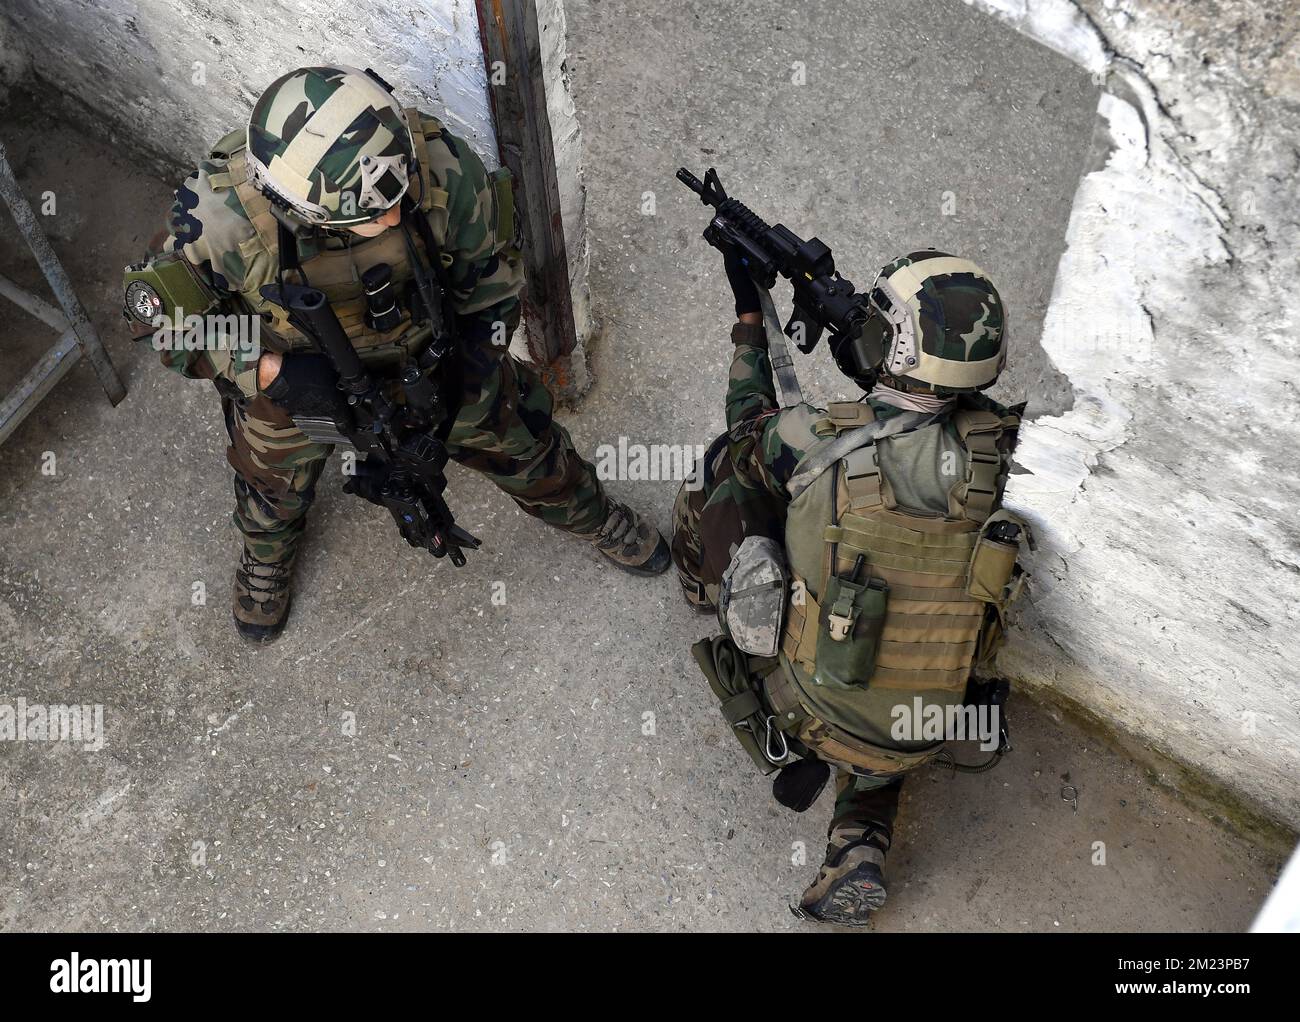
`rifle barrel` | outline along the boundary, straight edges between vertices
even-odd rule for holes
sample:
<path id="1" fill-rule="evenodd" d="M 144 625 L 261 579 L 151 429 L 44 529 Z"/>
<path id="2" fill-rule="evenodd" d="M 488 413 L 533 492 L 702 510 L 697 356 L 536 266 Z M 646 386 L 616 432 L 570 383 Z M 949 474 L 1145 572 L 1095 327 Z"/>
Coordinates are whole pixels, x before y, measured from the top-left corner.
<path id="1" fill-rule="evenodd" d="M 677 172 L 675 177 L 698 195 L 703 195 L 704 187 L 700 179 L 694 175 L 686 168 L 682 167 Z"/>

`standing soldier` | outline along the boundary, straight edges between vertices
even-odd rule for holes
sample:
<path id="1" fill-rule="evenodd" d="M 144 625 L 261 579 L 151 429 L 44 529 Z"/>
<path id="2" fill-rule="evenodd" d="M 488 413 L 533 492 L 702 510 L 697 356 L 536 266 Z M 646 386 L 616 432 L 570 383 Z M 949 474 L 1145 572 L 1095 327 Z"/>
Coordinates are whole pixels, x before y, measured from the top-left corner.
<path id="1" fill-rule="evenodd" d="M 859 401 L 778 408 L 758 293 L 735 250 L 722 245 L 736 302 L 735 349 L 726 401 L 727 428 L 704 456 L 702 488 L 682 487 L 674 512 L 673 557 L 687 601 L 704 612 L 717 608 L 725 633 L 692 649 L 737 736 L 763 772 L 777 771 L 773 792 L 781 803 L 801 812 L 814 802 L 834 767 L 837 794 L 824 865 L 801 899 L 800 914 L 831 922 L 860 925 L 885 899 L 882 866 L 890 843 L 904 773 L 933 758 L 944 742 L 919 730 L 915 700 L 944 714 L 973 702 L 998 703 L 1006 685 L 972 678 L 991 669 L 1022 574 L 1015 560 L 1026 525 L 1000 505 L 1023 407 L 1005 408 L 977 393 L 994 382 L 1005 363 L 1004 311 L 997 290 L 976 264 L 931 250 L 914 252 L 883 267 L 867 298 L 869 314 L 859 336 L 846 332 L 830 342 L 839 369 L 869 393 Z"/>
<path id="2" fill-rule="evenodd" d="M 445 446 L 451 458 L 485 474 L 530 514 L 588 541 L 620 568 L 641 575 L 657 574 L 669 566 L 668 546 L 654 527 L 604 493 L 591 464 L 579 457 L 566 430 L 552 420 L 552 398 L 533 371 L 510 356 L 506 347 L 520 317 L 521 264 L 516 246 L 511 183 L 505 170 L 489 174 L 470 147 L 427 113 L 401 108 L 378 74 L 343 66 L 315 66 L 292 71 L 272 83 L 252 109 L 248 127 L 228 134 L 177 191 L 166 240 L 148 262 L 127 274 L 127 311 L 144 325 L 167 321 L 179 328 L 181 315 L 205 315 L 209 337 L 200 345 L 161 342 L 164 365 L 187 377 L 211 379 L 220 393 L 229 439 L 228 459 L 235 472 L 236 523 L 245 540 L 234 588 L 234 619 L 241 636 L 267 642 L 282 631 L 290 607 L 292 570 L 316 484 L 332 448 L 300 431 L 288 414 L 335 385 L 327 364 L 281 308 L 261 295 L 262 286 L 283 280 L 321 289 L 371 375 L 395 380 L 429 342 L 410 310 L 415 278 L 437 278 L 453 309 L 463 393 Z M 262 344 L 252 352 L 216 336 L 222 313 L 257 318 Z M 365 285 L 385 276 L 391 279 L 397 309 L 377 318 Z M 366 272 L 383 263 L 391 273 L 377 277 Z"/>

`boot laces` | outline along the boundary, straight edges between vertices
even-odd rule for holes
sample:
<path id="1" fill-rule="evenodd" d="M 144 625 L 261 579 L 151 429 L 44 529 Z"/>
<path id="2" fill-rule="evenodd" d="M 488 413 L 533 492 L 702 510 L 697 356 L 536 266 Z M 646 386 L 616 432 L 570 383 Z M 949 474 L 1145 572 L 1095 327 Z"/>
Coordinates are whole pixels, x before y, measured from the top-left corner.
<path id="1" fill-rule="evenodd" d="M 253 557 L 245 548 L 237 572 L 241 584 L 247 588 L 251 597 L 259 602 L 266 602 L 284 593 L 289 587 L 290 567 L 289 562 L 263 562 Z"/>
<path id="2" fill-rule="evenodd" d="M 599 531 L 597 542 L 600 547 L 612 549 L 618 546 L 635 540 L 635 524 L 634 517 L 630 509 L 621 504 L 615 503 L 609 515 Z M 630 529 L 633 535 L 628 535 Z"/>
<path id="3" fill-rule="evenodd" d="M 891 844 L 891 836 L 883 827 L 868 825 L 863 826 L 839 828 L 832 834 L 828 842 L 826 861 L 827 865 L 839 863 L 849 851 L 856 847 L 867 846 L 873 847 L 883 855 L 887 852 Z"/>

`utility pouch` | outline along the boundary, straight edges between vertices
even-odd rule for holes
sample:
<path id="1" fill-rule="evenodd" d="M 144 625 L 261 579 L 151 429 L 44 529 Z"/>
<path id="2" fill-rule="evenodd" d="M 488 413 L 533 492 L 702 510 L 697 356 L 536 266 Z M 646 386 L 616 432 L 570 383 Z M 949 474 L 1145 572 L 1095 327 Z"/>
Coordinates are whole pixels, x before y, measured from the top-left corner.
<path id="1" fill-rule="evenodd" d="M 1023 576 L 1016 570 L 1021 538 L 1029 538 L 1028 526 L 1017 516 L 1007 510 L 1000 510 L 989 516 L 983 526 L 973 551 L 969 568 L 967 593 L 976 599 L 1004 607 L 1011 603 L 1019 589 L 1018 584 Z"/>
<path id="2" fill-rule="evenodd" d="M 722 576 L 718 604 L 719 622 L 738 649 L 753 656 L 770 657 L 776 656 L 781 638 L 788 586 L 788 576 L 783 548 L 771 538 L 751 534 L 744 539 Z"/>
<path id="3" fill-rule="evenodd" d="M 844 688 L 865 686 L 874 672 L 877 653 L 887 611 L 888 587 L 883 579 L 873 578 L 857 581 L 862 575 L 863 558 L 859 556 L 850 579 L 831 574 L 821 601 L 815 659 L 814 683 Z"/>
<path id="4" fill-rule="evenodd" d="M 498 254 L 508 248 L 520 246 L 520 240 L 516 232 L 516 215 L 512 175 L 507 168 L 503 167 L 489 174 L 493 195 L 495 215 L 494 231 L 495 237 L 494 254 Z"/>

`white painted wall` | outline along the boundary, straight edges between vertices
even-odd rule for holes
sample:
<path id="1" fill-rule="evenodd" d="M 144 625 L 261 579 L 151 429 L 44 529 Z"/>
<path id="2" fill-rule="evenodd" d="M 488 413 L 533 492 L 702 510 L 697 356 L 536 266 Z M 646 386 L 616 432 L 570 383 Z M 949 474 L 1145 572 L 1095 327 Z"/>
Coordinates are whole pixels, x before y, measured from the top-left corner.
<path id="1" fill-rule="evenodd" d="M 972 0 L 1100 75 L 1106 90 L 1098 109 L 1114 145 L 1106 164 L 1086 175 L 1078 190 L 1043 336 L 1043 347 L 1076 389 L 1072 411 L 1027 425 L 1017 459 L 1033 474 L 1013 476 L 1009 500 L 1033 509 L 1040 539 L 1032 603 L 1002 663 L 1015 677 L 1056 689 L 1251 799 L 1294 827 L 1300 820 L 1300 480 L 1295 453 L 1300 449 L 1300 306 L 1296 180 L 1300 165 L 1300 9 L 1283 2 L 1202 4 L 1186 0 Z"/>
<path id="2" fill-rule="evenodd" d="M 371 0 L 260 0 L 255 4 L 210 4 L 200 0 L 4 0 L 3 19 L 24 38 L 37 74 L 86 106 L 113 129 L 175 163 L 189 164 L 228 130 L 244 121 L 264 86 L 289 69 L 315 62 L 333 62 L 373 67 L 394 85 L 400 99 L 445 117 L 451 129 L 469 138 L 492 167 L 497 161 L 473 0 L 413 0 L 400 4 Z"/>

